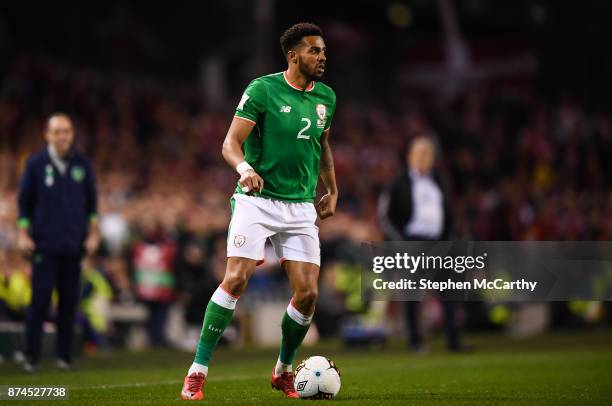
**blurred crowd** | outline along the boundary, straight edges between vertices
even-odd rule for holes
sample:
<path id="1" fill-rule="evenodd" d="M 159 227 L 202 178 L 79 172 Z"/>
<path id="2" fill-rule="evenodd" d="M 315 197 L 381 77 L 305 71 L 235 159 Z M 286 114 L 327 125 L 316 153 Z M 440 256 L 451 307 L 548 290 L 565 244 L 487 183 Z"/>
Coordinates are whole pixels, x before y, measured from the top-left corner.
<path id="1" fill-rule="evenodd" d="M 28 273 L 28 264 L 15 250 L 18 181 L 27 155 L 44 147 L 42 135 L 47 114 L 62 109 L 73 116 L 77 130 L 77 147 L 92 158 L 97 175 L 102 248 L 96 257 L 89 258 L 90 266 L 102 272 L 115 301 L 141 301 L 158 311 L 162 321 L 169 302 L 185 302 L 188 322 L 198 326 L 208 297 L 224 273 L 225 262 L 225 236 L 230 214 L 229 199 L 238 176 L 221 160 L 220 147 L 233 114 L 234 105 L 208 107 L 202 102 L 201 87 L 194 83 L 128 76 L 25 58 L 16 60 L 0 84 L 0 269 L 6 278 L 17 271 Z M 338 109 L 332 124 L 332 145 L 340 194 L 337 216 L 320 224 L 323 250 L 323 270 L 347 256 L 345 247 L 382 238 L 375 215 L 379 193 L 404 166 L 403 152 L 411 138 L 425 134 L 434 138 L 438 146 L 438 168 L 450 190 L 455 226 L 453 237 L 482 240 L 612 240 L 612 191 L 609 178 L 612 171 L 612 116 L 598 111 L 589 111 L 569 96 L 546 101 L 530 88 L 517 85 L 483 83 L 470 87 L 453 102 L 443 104 L 427 95 L 401 91 L 365 100 L 346 100 L 338 92 Z M 139 287 L 138 268 L 146 254 L 141 245 L 166 251 L 165 264 L 170 270 L 169 292 L 157 296 Z M 272 281 L 280 280 L 278 267 L 271 267 L 259 278 Z M 150 332 L 151 339 L 162 346 L 165 339 Z"/>

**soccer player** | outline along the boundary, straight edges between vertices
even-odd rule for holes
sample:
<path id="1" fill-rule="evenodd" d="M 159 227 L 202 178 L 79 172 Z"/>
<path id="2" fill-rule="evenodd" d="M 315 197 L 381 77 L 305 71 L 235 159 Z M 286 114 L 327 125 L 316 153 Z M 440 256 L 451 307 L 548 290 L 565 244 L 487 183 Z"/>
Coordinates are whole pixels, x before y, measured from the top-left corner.
<path id="1" fill-rule="evenodd" d="M 269 237 L 289 279 L 293 295 L 281 322 L 282 336 L 278 360 L 272 370 L 271 385 L 292 399 L 298 397 L 293 385 L 292 363 L 311 323 L 316 302 L 320 260 L 320 250 L 316 218 L 324 219 L 334 214 L 338 196 L 332 155 L 328 140 L 336 102 L 335 94 L 331 88 L 318 81 L 325 71 L 326 49 L 320 28 L 311 23 L 299 23 L 286 30 L 280 38 L 281 46 L 288 63 L 286 71 L 257 78 L 248 85 L 241 99 L 223 144 L 223 158 L 241 175 L 231 201 L 232 213 L 227 244 L 227 265 L 225 277 L 208 304 L 195 358 L 184 381 L 181 398 L 191 400 L 202 399 L 211 354 L 231 319 L 238 299 L 245 290 L 249 279 L 264 256 L 264 243 Z M 314 207 L 316 187 L 319 175 L 328 191 Z"/>

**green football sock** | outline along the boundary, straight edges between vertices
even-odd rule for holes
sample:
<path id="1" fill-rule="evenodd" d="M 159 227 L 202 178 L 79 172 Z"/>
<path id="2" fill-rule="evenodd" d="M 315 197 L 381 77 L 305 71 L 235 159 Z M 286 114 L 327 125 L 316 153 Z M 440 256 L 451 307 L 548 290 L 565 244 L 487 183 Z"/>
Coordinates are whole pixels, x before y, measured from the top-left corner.
<path id="1" fill-rule="evenodd" d="M 301 344 L 310 326 L 310 318 L 308 318 L 308 323 L 304 325 L 304 323 L 300 324 L 290 317 L 287 311 L 286 311 L 283 317 L 281 327 L 282 335 L 279 358 L 283 364 L 292 364 L 294 359 Z"/>
<path id="2" fill-rule="evenodd" d="M 208 304 L 205 313 L 204 320 L 194 361 L 195 363 L 208 366 L 212 353 L 224 331 L 231 321 L 234 310 L 220 306 L 211 299 Z"/>

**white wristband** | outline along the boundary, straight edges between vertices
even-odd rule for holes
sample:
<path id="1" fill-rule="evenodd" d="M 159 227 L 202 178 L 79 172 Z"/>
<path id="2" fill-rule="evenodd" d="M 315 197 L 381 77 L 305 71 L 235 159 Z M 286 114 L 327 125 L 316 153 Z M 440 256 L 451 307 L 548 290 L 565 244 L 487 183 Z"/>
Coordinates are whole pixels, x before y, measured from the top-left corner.
<path id="1" fill-rule="evenodd" d="M 245 161 L 243 161 L 237 165 L 236 168 L 235 168 L 238 173 L 242 176 L 243 173 L 248 170 L 253 170 L 253 168 Z"/>

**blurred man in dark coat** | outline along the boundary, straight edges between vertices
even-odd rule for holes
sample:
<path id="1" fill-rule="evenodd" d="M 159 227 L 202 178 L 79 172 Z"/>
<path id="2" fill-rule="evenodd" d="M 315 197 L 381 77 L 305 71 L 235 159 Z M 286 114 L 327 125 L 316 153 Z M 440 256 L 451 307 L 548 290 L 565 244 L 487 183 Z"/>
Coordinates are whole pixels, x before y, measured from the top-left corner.
<path id="1" fill-rule="evenodd" d="M 56 318 L 57 330 L 57 343 L 56 354 L 59 368 L 66 369 L 71 367 L 74 320 L 80 293 L 81 261 L 85 253 L 93 254 L 99 245 L 99 234 L 97 224 L 97 196 L 94 173 L 90 161 L 73 149 L 74 127 L 71 118 L 61 112 L 49 117 L 45 131 L 46 147 L 28 159 L 20 184 L 19 197 L 18 247 L 32 259 L 32 298 L 26 321 L 26 371 L 31 372 L 36 370 L 40 360 L 41 352 L 42 326 L 48 315 L 53 287 L 57 287 L 59 299 Z"/>
<path id="2" fill-rule="evenodd" d="M 448 204 L 448 200 L 439 178 L 433 170 L 435 155 L 435 147 L 433 141 L 427 137 L 417 137 L 413 141 L 406 155 L 407 168 L 394 180 L 389 189 L 382 193 L 379 202 L 379 219 L 386 239 L 396 241 L 410 240 L 415 241 L 432 241 L 449 239 L 452 226 L 452 219 Z M 424 351 L 423 337 L 419 322 L 419 302 L 405 301 L 406 322 L 410 339 L 410 347 L 417 352 Z M 443 301 L 448 347 L 450 351 L 459 351 L 463 349 L 460 339 L 456 319 L 454 302 Z"/>

